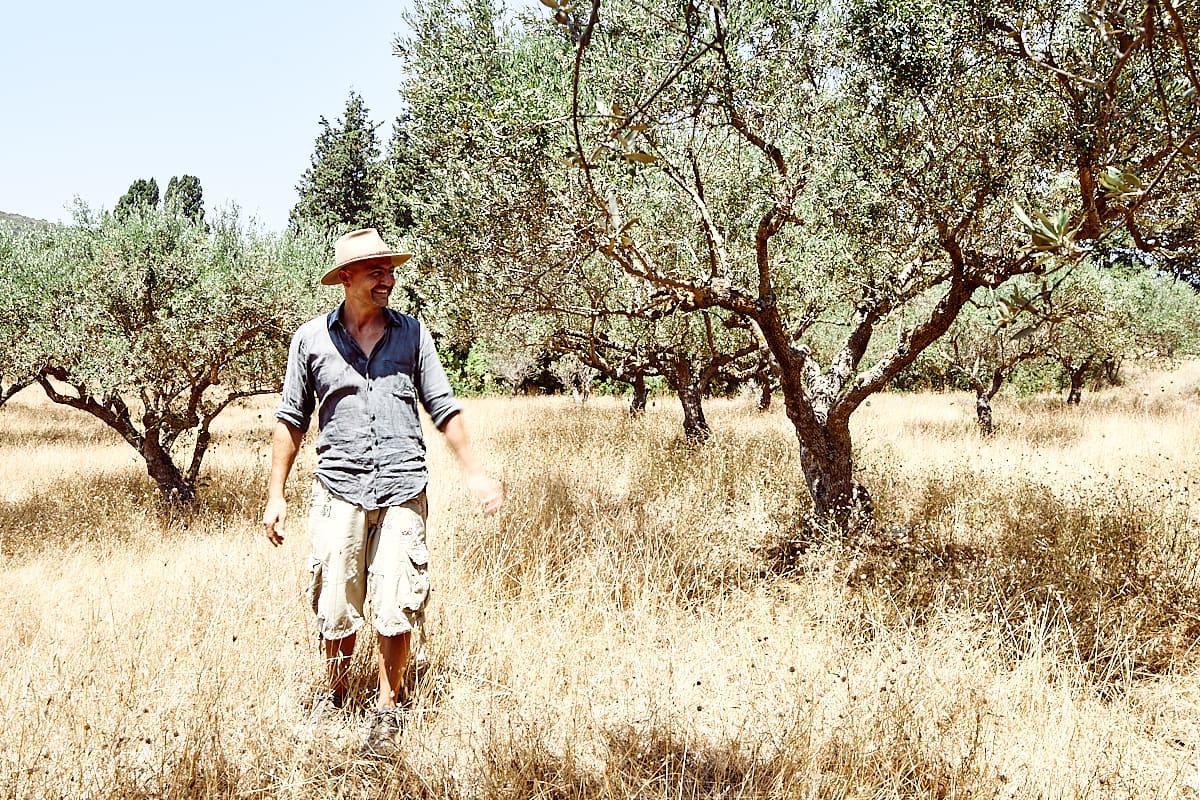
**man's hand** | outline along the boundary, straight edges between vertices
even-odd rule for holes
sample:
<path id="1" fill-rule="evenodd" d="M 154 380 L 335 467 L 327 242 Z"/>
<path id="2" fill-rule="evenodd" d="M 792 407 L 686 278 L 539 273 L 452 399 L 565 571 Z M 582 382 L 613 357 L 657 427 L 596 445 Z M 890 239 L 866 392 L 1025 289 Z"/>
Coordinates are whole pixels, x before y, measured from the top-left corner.
<path id="1" fill-rule="evenodd" d="M 497 512 L 503 503 L 504 493 L 502 485 L 494 479 L 484 474 L 477 474 L 468 478 L 468 486 L 477 499 L 482 503 L 484 516 L 492 516 Z"/>
<path id="2" fill-rule="evenodd" d="M 468 487 L 482 505 L 485 516 L 491 516 L 498 511 L 505 499 L 502 485 L 483 471 L 471 448 L 462 413 L 458 412 L 453 414 L 442 426 L 442 431 L 465 476 Z"/>
<path id="3" fill-rule="evenodd" d="M 279 546 L 283 541 L 285 532 L 284 526 L 287 516 L 287 507 L 284 495 L 286 481 L 300 447 L 303 433 L 292 425 L 282 420 L 277 420 L 272 436 L 271 473 L 268 480 L 267 493 L 268 499 L 262 521 L 267 538 L 273 546 Z"/>
<path id="4" fill-rule="evenodd" d="M 265 529 L 266 536 L 273 546 L 279 546 L 284 541 L 284 525 L 287 515 L 286 501 L 282 498 L 276 498 L 268 501 L 264 514 L 262 523 Z"/>

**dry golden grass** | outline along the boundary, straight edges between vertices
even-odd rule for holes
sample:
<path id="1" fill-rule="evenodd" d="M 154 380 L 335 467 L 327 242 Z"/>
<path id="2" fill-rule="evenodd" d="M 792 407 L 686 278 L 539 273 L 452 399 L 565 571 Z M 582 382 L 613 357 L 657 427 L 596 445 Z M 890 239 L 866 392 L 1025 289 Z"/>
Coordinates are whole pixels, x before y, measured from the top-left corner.
<path id="1" fill-rule="evenodd" d="M 1066 408 L 1053 399 L 997 404 L 998 434 L 984 441 L 974 432 L 972 398 L 961 395 L 877 396 L 856 420 L 861 472 L 876 496 L 881 528 L 849 544 L 804 535 L 795 439 L 780 409 L 759 415 L 747 399 L 708 403 L 714 441 L 699 450 L 682 446 L 676 404 L 660 398 L 642 420 L 629 420 L 622 404 L 597 398 L 584 410 L 561 398 L 476 400 L 466 404 L 476 447 L 509 489 L 509 503 L 497 520 L 475 515 L 443 444 L 431 439 L 430 539 L 436 580 L 419 691 L 398 759 L 376 765 L 355 762 L 362 720 L 320 730 L 304 723 L 300 705 L 319 685 L 321 666 L 304 590 L 306 554 L 303 520 L 313 456 L 305 449 L 290 484 L 294 520 L 283 548 L 272 550 L 255 523 L 263 498 L 271 399 L 235 408 L 218 430 L 201 509 L 181 519 L 166 516 L 131 449 L 90 420 L 25 391 L 0 412 L 1 634 L 14 644 L 0 662 L 0 798 L 626 798 L 1068 798 L 1183 798 L 1200 796 L 1200 539 L 1195 495 L 1200 474 L 1200 366 L 1188 365 Z M 353 668 L 359 703 L 369 702 L 370 652 L 363 646 Z"/>

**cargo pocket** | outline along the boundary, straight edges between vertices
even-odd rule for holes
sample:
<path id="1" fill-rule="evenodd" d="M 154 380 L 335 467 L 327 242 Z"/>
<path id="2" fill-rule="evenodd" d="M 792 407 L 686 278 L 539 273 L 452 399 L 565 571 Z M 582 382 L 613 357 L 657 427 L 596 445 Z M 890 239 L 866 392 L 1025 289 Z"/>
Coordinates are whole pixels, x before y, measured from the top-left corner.
<path id="1" fill-rule="evenodd" d="M 426 545 L 423 541 L 417 540 L 409 543 L 407 549 L 408 559 L 405 565 L 408 579 L 408 591 L 401 599 L 402 607 L 410 611 L 420 611 L 424 606 L 428 598 L 430 587 L 428 572 L 429 553 Z"/>
<path id="2" fill-rule="evenodd" d="M 324 571 L 324 565 L 318 559 L 312 559 L 310 565 L 310 578 L 308 590 L 308 599 L 313 611 L 317 616 L 319 626 L 323 626 L 324 621 L 321 616 L 319 609 L 319 602 L 323 583 Z"/>
<path id="3" fill-rule="evenodd" d="M 321 519 L 328 520 L 332 514 L 332 505 L 333 499 L 332 495 L 319 479 L 314 478 L 312 489 L 309 514 L 310 520 L 310 525 L 317 524 L 317 520 Z"/>

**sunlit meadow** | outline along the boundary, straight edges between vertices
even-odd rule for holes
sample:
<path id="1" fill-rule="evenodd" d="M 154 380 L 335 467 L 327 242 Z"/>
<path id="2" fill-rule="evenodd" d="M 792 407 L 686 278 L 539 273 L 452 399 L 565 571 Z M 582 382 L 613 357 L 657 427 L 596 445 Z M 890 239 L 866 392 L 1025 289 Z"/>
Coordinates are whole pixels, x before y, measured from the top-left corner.
<path id="1" fill-rule="evenodd" d="M 0 411 L 0 630 L 10 644 L 0 659 L 0 798 L 58 798 L 1183 798 L 1200 796 L 1200 394 L 1200 364 L 1134 375 L 1126 387 L 1086 394 L 1078 409 L 1052 397 L 997 402 L 997 433 L 985 440 L 973 426 L 973 397 L 958 394 L 878 395 L 857 415 L 858 468 L 874 497 L 879 526 L 845 541 L 805 524 L 795 438 L 780 407 L 760 414 L 749 397 L 708 402 L 713 439 L 700 449 L 684 445 L 676 403 L 661 396 L 639 420 L 617 399 L 595 397 L 584 408 L 563 397 L 469 399 L 466 416 L 477 450 L 508 489 L 508 503 L 497 519 L 476 514 L 443 443 L 431 433 L 430 531 L 435 587 L 399 758 L 367 763 L 356 758 L 372 677 L 368 646 L 355 658 L 355 713 L 343 724 L 313 724 L 304 715 L 322 670 L 306 591 L 305 513 L 314 453 L 307 445 L 289 483 L 292 517 L 284 547 L 271 549 L 260 529 L 274 397 L 233 408 L 217 429 L 200 508 L 184 516 L 166 512 L 131 448 L 89 418 L 25 390 Z"/>

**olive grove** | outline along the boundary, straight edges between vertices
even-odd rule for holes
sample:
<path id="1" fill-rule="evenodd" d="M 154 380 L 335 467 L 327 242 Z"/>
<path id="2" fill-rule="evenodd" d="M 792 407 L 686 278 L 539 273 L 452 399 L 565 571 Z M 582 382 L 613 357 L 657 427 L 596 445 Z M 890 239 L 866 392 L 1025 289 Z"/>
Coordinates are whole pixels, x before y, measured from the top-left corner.
<path id="1" fill-rule="evenodd" d="M 851 414 L 944 334 L 977 291 L 997 290 L 1018 275 L 1048 285 L 1053 274 L 1104 248 L 1131 247 L 1169 259 L 1193 250 L 1196 128 L 1195 11 L 1155 1 L 1127 6 L 1058 3 L 858 2 L 630 3 L 623 0 L 545 0 L 575 55 L 571 68 L 573 161 L 590 211 L 578 233 L 622 274 L 669 298 L 679 314 L 718 309 L 747 319 L 777 365 L 783 402 L 795 430 L 816 518 L 843 530 L 870 516 L 869 492 L 855 481 Z"/>
<path id="2" fill-rule="evenodd" d="M 1086 260 L 1058 274 L 1051 285 L 1023 276 L 1008 282 L 1004 294 L 993 291 L 977 293 L 932 351 L 975 392 L 977 420 L 984 434 L 993 432 L 992 401 L 1019 365 L 1038 361 L 1058 364 L 1068 389 L 1067 403 L 1078 403 L 1084 382 L 1089 375 L 1108 385 L 1118 384 L 1120 366 L 1127 360 L 1168 362 L 1181 353 L 1195 352 L 1200 332 L 1200 293 L 1172 274 L 1119 260 L 1104 264 Z"/>
<path id="3" fill-rule="evenodd" d="M 465 0 L 448 4 L 418 3 L 409 18 L 411 34 L 395 42 L 408 77 L 401 89 L 411 114 L 409 150 L 423 160 L 413 234 L 428 281 L 439 287 L 435 322 L 486 343 L 512 341 L 514 326 L 524 331 L 521 346 L 587 366 L 609 380 L 633 386 L 632 411 L 645 407 L 647 380 L 660 378 L 680 400 L 685 437 L 698 442 L 709 432 L 702 401 L 709 388 L 729 381 L 755 364 L 762 348 L 739 316 L 719 307 L 691 317 L 676 314 L 674 297 L 613 270 L 589 233 L 593 225 L 583 184 L 568 166 L 572 47 L 550 26 L 536 19 L 514 20 L 491 0 Z M 643 198 L 644 203 L 662 208 L 655 221 L 665 229 L 672 224 L 669 194 Z"/>
<path id="4" fill-rule="evenodd" d="M 233 212 L 212 213 L 207 224 L 167 209 L 143 208 L 121 214 L 97 213 L 79 204 L 73 224 L 44 229 L 6 232 L 0 237 L 0 269 L 6 289 L 0 297 L 0 351 L 9 381 L 37 382 L 53 401 L 90 413 L 115 431 L 138 452 L 165 500 L 184 504 L 195 498 L 202 461 L 211 441 L 211 424 L 222 411 L 239 398 L 279 390 L 289 338 L 296 325 L 316 312 L 315 279 L 327 258 L 328 242 L 306 233 L 265 234 L 248 227 Z"/>

